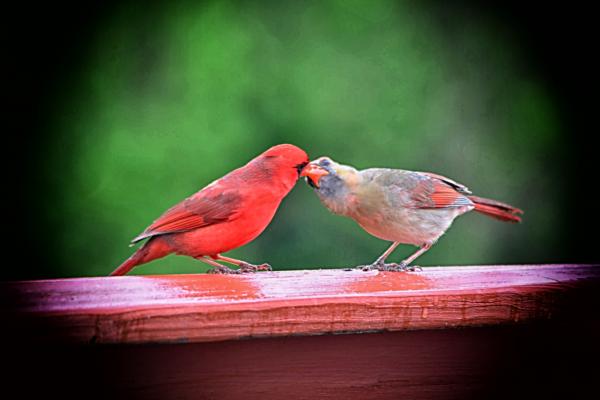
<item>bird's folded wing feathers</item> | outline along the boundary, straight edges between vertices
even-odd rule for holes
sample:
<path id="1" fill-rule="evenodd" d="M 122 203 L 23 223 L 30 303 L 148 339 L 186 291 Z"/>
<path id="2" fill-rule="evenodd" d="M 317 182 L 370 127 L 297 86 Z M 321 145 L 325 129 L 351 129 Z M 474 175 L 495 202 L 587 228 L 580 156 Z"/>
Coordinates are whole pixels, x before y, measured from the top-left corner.
<path id="1" fill-rule="evenodd" d="M 217 191 L 202 191 L 190 197 L 166 211 L 163 215 L 156 220 L 142 233 L 132 240 L 132 244 L 149 237 L 168 233 L 183 232 L 215 224 L 233 220 L 238 217 L 241 203 L 241 195 L 234 190 L 215 193 Z"/>
<path id="2" fill-rule="evenodd" d="M 439 208 L 450 208 L 471 205 L 473 204 L 466 195 L 471 193 L 467 187 L 447 178 L 436 174 L 428 173 L 416 173 L 420 175 L 418 182 L 413 188 L 408 206 L 410 208 L 428 208 L 432 209 Z"/>
<path id="3" fill-rule="evenodd" d="M 468 195 L 472 193 L 471 192 L 466 186 L 448 178 L 434 173 L 426 172 L 420 172 L 420 174 L 422 174 L 437 180 L 441 181 L 455 189 L 459 193 Z"/>

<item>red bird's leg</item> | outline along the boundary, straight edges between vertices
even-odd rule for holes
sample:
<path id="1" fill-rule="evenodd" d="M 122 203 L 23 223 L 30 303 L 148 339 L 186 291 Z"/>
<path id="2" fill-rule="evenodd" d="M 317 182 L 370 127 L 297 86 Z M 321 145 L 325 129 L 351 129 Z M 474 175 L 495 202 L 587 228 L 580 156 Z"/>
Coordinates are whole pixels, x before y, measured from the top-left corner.
<path id="1" fill-rule="evenodd" d="M 239 267 L 239 273 L 245 273 L 261 271 L 273 271 L 269 264 L 265 263 L 258 265 L 251 264 L 243 261 L 228 257 L 223 256 L 218 253 L 214 258 L 217 260 L 224 261 L 231 264 L 235 265 Z"/>
<path id="2" fill-rule="evenodd" d="M 198 260 L 215 267 L 207 271 L 207 273 L 218 274 L 235 274 L 239 273 L 238 271 L 227 267 L 212 260 L 206 256 L 201 256 L 197 257 L 194 257 Z"/>

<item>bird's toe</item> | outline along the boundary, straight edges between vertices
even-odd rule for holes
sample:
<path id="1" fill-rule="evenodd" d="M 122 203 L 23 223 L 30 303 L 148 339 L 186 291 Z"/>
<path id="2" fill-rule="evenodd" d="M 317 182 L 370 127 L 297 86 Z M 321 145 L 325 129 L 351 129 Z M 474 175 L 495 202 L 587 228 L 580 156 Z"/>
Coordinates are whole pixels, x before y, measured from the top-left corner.
<path id="1" fill-rule="evenodd" d="M 399 263 L 393 263 L 387 264 L 385 265 L 386 271 L 399 272 L 414 272 L 418 270 L 422 270 L 422 268 L 418 266 L 409 265 L 403 262 Z"/>
<path id="2" fill-rule="evenodd" d="M 259 271 L 271 271 L 273 270 L 269 263 L 264 263 L 256 266 L 258 272 Z"/>
<path id="3" fill-rule="evenodd" d="M 215 267 L 211 269 L 208 270 L 207 273 L 212 274 L 236 274 L 240 273 L 238 271 L 225 266 L 221 266 L 219 267 Z"/>
<path id="4" fill-rule="evenodd" d="M 239 272 L 242 273 L 252 273 L 260 271 L 272 271 L 272 267 L 269 264 L 265 263 L 258 265 L 256 265 L 248 263 L 241 263 L 239 267 Z"/>
<path id="5" fill-rule="evenodd" d="M 370 271 L 374 270 L 386 272 L 408 272 L 406 271 L 414 272 L 418 270 L 422 270 L 421 267 L 415 266 L 410 266 L 404 263 L 387 263 L 375 262 L 375 263 L 368 265 L 361 266 L 357 267 L 359 269 L 363 271 Z"/>

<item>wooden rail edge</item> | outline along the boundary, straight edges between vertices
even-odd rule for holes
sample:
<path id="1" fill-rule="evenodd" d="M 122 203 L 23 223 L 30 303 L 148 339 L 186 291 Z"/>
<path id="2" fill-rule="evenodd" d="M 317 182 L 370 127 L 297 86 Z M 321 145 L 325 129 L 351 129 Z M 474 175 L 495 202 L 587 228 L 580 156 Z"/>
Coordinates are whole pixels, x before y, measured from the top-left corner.
<path id="1" fill-rule="evenodd" d="M 402 273 L 332 269 L 271 272 L 242 275 L 209 275 L 205 274 L 84 278 L 0 283 L 1 310 L 5 322 L 4 333 L 25 340 L 78 343 L 102 342 L 107 343 L 204 342 L 251 337 L 429 329 L 505 324 L 552 318 L 568 311 L 570 295 L 600 283 L 600 265 L 507 265 L 499 266 L 431 267 L 418 272 Z"/>

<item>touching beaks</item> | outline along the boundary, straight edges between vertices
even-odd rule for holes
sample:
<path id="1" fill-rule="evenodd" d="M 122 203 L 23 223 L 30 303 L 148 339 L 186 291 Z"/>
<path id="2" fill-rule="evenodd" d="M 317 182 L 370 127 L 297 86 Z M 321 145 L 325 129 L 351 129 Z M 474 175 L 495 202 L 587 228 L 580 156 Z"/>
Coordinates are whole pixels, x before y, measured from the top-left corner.
<path id="1" fill-rule="evenodd" d="M 315 188 L 319 188 L 319 182 L 320 178 L 330 173 L 327 170 L 321 167 L 318 164 L 310 163 L 305 166 L 300 175 L 301 177 L 305 177 L 308 179 L 308 183 Z"/>
<path id="2" fill-rule="evenodd" d="M 296 166 L 294 167 L 297 171 L 299 177 L 301 173 L 304 168 L 309 162 L 308 161 L 296 165 Z"/>

